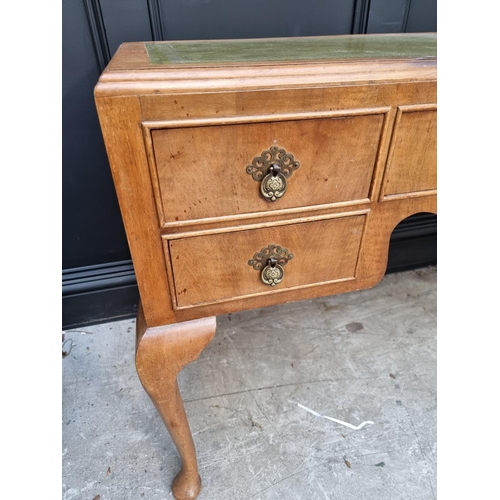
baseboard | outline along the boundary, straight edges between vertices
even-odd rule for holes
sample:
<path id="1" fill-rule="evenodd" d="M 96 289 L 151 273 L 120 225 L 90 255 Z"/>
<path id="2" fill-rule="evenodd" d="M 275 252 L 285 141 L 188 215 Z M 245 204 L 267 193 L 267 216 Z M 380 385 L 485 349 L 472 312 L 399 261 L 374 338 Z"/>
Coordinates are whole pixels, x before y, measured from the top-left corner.
<path id="1" fill-rule="evenodd" d="M 133 267 L 131 259 L 112 263 L 63 270 L 62 279 L 62 329 L 65 330 L 77 328 L 135 317 L 139 301 L 139 294 Z"/>
<path id="2" fill-rule="evenodd" d="M 424 267 L 432 265 L 437 265 L 437 217 L 432 214 L 416 214 L 400 223 L 394 230 L 391 236 L 387 268 L 386 272 L 387 274 Z"/>
<path id="3" fill-rule="evenodd" d="M 77 328 L 135 317 L 139 301 L 139 295 L 132 261 L 128 260 L 113 263 L 63 270 L 62 285 L 62 330 Z M 387 273 L 399 272 L 437 264 L 437 217 L 430 214 L 418 214 L 407 219 L 396 227 L 391 237 L 388 260 Z"/>

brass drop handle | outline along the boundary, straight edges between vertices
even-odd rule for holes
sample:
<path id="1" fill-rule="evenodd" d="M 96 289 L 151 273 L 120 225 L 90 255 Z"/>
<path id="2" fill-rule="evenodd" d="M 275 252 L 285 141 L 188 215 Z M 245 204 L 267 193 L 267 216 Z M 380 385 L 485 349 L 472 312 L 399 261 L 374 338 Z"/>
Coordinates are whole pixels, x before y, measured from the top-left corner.
<path id="1" fill-rule="evenodd" d="M 287 179 L 292 175 L 293 171 L 300 167 L 300 163 L 294 159 L 293 155 L 273 145 L 269 150 L 263 151 L 261 155 L 253 159 L 252 164 L 246 167 L 246 172 L 251 175 L 254 180 L 261 182 L 260 191 L 263 197 L 268 200 L 273 202 L 279 199 L 285 194 L 287 187 Z"/>
<path id="2" fill-rule="evenodd" d="M 287 249 L 279 245 L 271 244 L 254 254 L 253 258 L 248 261 L 248 264 L 257 270 L 261 271 L 261 279 L 264 284 L 274 287 L 282 281 L 284 277 L 284 271 L 283 267 L 295 256 Z"/>
<path id="3" fill-rule="evenodd" d="M 271 258 L 267 260 L 267 264 L 262 271 L 261 276 L 262 281 L 266 284 L 271 286 L 275 286 L 283 280 L 284 276 L 284 271 L 283 267 L 278 264 L 276 258 Z"/>
<path id="4" fill-rule="evenodd" d="M 267 175 L 263 178 L 260 186 L 261 194 L 267 199 L 271 201 L 275 201 L 280 198 L 285 194 L 287 186 L 287 182 L 285 176 L 281 172 L 281 167 L 277 164 L 271 164 L 268 171 Z"/>

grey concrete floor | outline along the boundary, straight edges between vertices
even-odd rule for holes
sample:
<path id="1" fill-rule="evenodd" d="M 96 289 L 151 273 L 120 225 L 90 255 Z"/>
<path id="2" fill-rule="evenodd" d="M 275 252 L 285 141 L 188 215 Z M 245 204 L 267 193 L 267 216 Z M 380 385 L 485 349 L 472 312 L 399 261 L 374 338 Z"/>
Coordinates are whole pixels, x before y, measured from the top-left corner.
<path id="1" fill-rule="evenodd" d="M 339 499 L 344 500 L 430 500 L 436 498 L 436 266 L 386 276 L 378 286 L 368 290 L 244 312 L 218 318 L 217 335 L 197 361 L 187 366 L 178 378 L 197 449 L 203 485 L 199 500 Z M 135 320 L 128 320 L 65 332 L 65 351 L 71 351 L 63 358 L 62 461 L 63 500 L 156 500 L 171 499 L 170 484 L 180 466 L 180 459 L 159 417 L 137 378 L 134 363 Z M 297 403 L 330 417 L 356 425 L 366 420 L 375 422 L 357 431 L 302 410 Z"/>

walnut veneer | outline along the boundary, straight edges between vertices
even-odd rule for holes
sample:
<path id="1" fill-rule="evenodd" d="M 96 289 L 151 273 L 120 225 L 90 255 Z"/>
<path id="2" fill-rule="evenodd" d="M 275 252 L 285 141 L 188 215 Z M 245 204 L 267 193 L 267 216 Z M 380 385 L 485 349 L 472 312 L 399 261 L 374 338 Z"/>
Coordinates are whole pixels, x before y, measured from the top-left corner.
<path id="1" fill-rule="evenodd" d="M 436 212 L 436 35 L 416 34 L 199 42 L 126 43 L 120 47 L 95 87 L 95 100 L 142 299 L 137 322 L 137 370 L 143 385 L 158 410 L 182 458 L 183 467 L 172 484 L 176 499 L 194 499 L 201 488 L 194 445 L 176 380 L 179 371 L 198 356 L 215 334 L 215 316 L 225 313 L 366 288 L 375 285 L 385 274 L 390 233 L 402 219 L 419 212 Z"/>

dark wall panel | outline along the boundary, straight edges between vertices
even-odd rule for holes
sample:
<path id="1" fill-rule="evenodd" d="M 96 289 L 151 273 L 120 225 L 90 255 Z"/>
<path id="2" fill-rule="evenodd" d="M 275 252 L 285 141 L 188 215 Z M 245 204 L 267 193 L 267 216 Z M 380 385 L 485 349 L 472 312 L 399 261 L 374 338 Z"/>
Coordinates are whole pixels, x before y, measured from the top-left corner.
<path id="1" fill-rule="evenodd" d="M 355 4 L 355 0 L 340 0 L 334 1 L 322 0 L 310 1 L 296 0 L 255 0 L 247 2 L 228 0 L 168 0 L 161 3 L 166 39 L 207 39 L 306 36 L 351 33 Z"/>
<path id="2" fill-rule="evenodd" d="M 367 29 L 367 33 L 396 33 L 404 32 L 408 15 L 410 0 L 372 0 L 370 4 Z"/>
<path id="3" fill-rule="evenodd" d="M 437 15 L 436 0 L 411 0 L 406 30 L 408 32 L 437 32 Z"/>
<path id="4" fill-rule="evenodd" d="M 121 43 L 125 42 L 142 41 L 148 41 L 152 40 L 151 28 L 148 9 L 148 3 L 144 0 L 140 1 L 134 0 L 100 0 L 101 11 L 105 26 L 108 43 L 111 54 L 115 52 Z"/>
<path id="5" fill-rule="evenodd" d="M 130 257 L 96 112 L 93 96 L 93 89 L 101 72 L 86 11 L 84 2 L 63 0 L 62 59 L 63 66 L 62 97 L 62 168 L 62 189 L 63 269 L 126 259 Z"/>
<path id="6" fill-rule="evenodd" d="M 368 13 L 367 33 L 386 33 L 409 32 L 437 32 L 437 7 L 436 0 L 371 0 Z"/>

